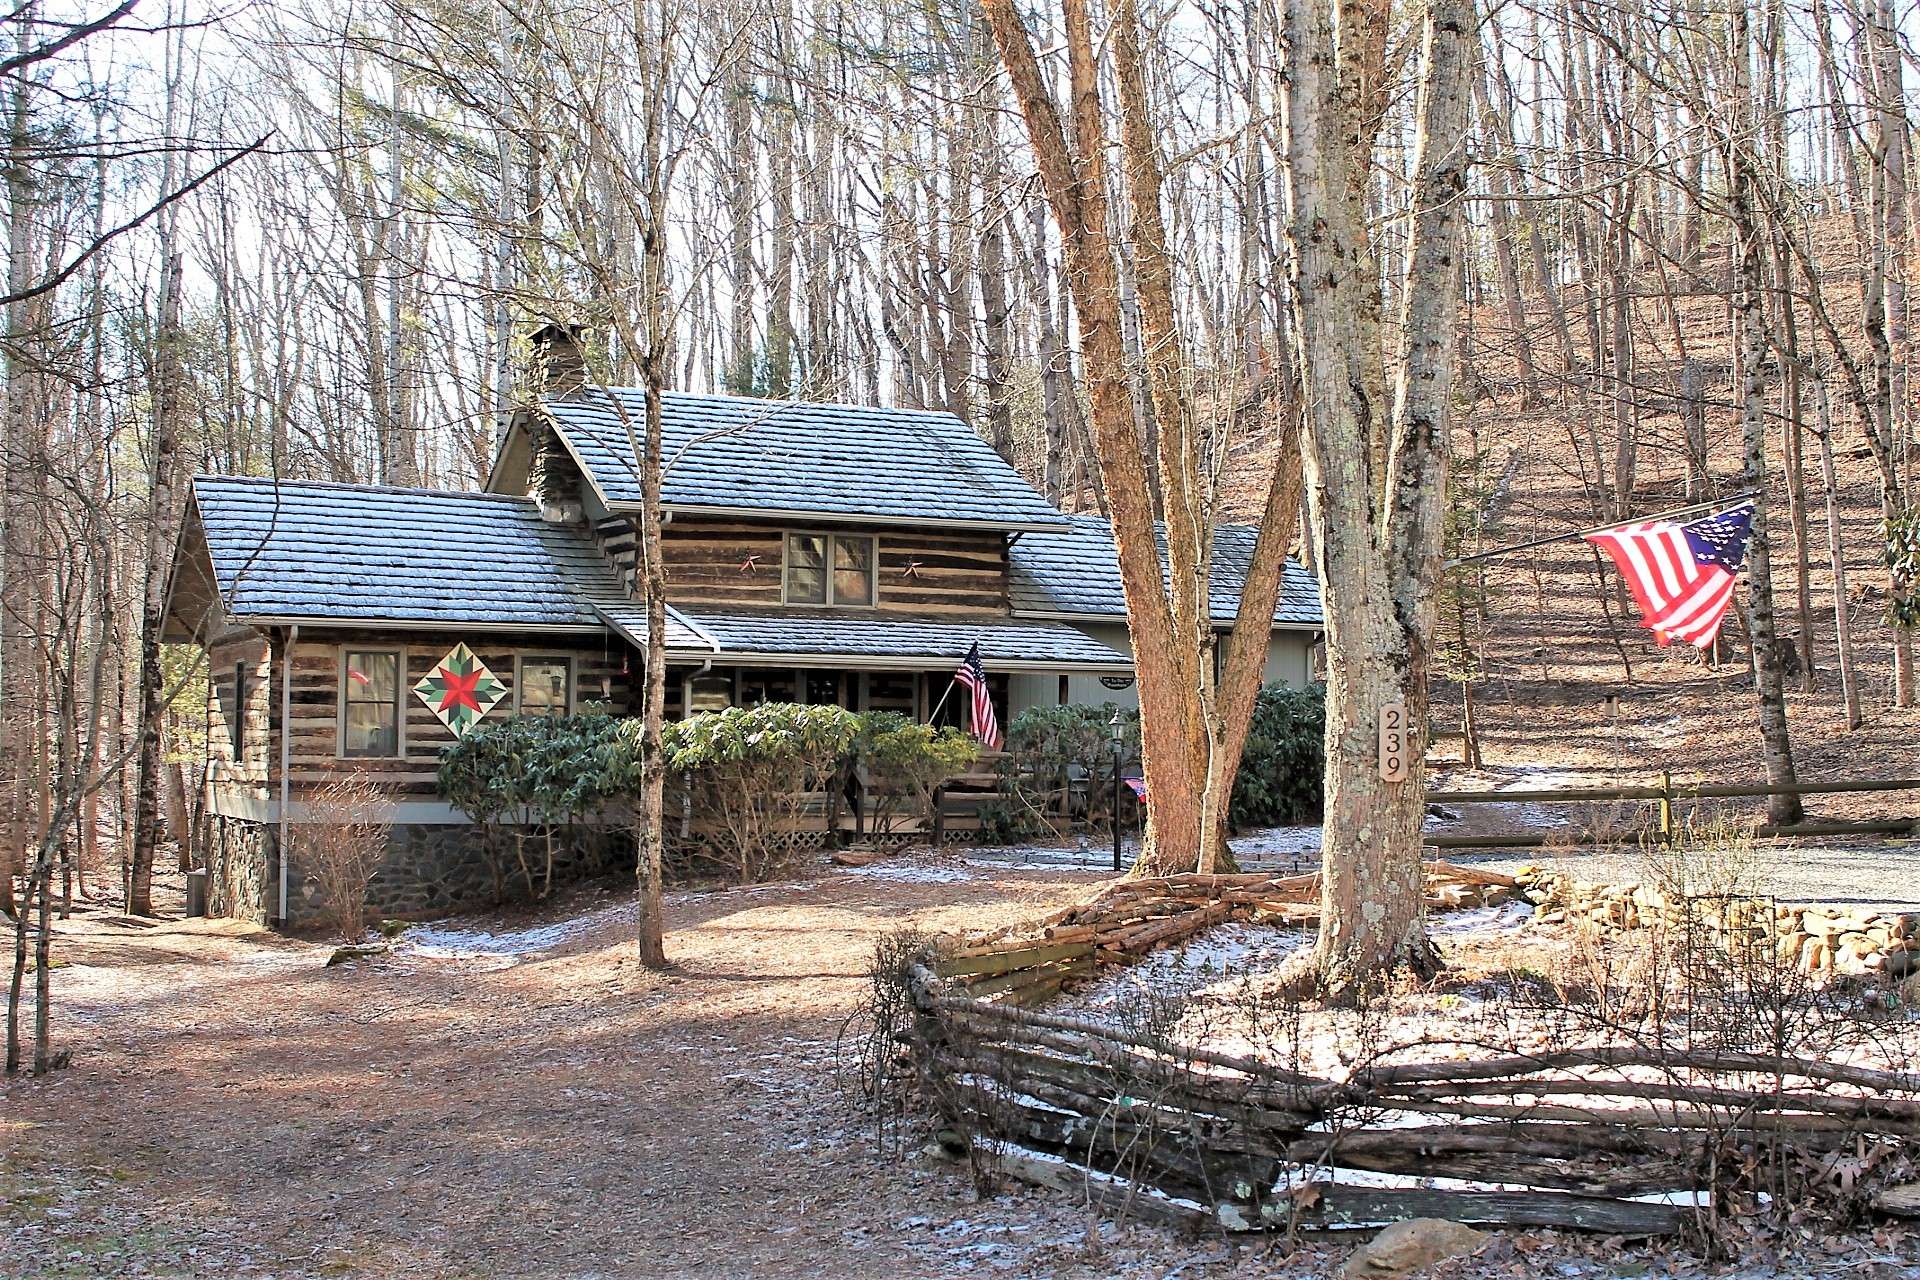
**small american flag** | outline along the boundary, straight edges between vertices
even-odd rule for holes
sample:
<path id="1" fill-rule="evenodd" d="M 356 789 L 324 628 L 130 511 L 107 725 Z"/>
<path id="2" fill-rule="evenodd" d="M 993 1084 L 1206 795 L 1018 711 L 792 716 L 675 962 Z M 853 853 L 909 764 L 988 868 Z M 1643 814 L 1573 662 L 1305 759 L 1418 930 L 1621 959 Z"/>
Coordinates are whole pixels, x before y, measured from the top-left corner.
<path id="1" fill-rule="evenodd" d="M 977 640 L 970 648 L 955 674 L 954 680 L 971 691 L 967 731 L 989 751 L 999 750 L 1003 740 L 997 720 Z"/>
<path id="2" fill-rule="evenodd" d="M 1703 649 L 1711 645 L 1733 598 L 1737 574 L 1750 536 L 1754 506 L 1749 502 L 1687 523 L 1657 520 L 1617 527 L 1585 536 L 1608 553 L 1630 588 L 1646 625 L 1662 647 L 1677 639 Z"/>

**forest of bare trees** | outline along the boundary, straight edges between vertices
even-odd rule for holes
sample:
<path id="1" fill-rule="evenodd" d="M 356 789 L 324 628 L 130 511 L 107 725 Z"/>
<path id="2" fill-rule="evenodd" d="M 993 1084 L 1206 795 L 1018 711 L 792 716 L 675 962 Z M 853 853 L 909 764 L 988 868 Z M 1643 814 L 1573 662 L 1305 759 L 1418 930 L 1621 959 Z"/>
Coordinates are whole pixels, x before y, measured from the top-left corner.
<path id="1" fill-rule="evenodd" d="M 1472 408 L 1474 452 L 1550 442 L 1578 496 L 1570 526 L 1748 489 L 1762 497 L 1735 660 L 1755 667 L 1750 710 L 1770 778 L 1792 778 L 1788 686 L 1832 669 L 1850 726 L 1914 702 L 1920 568 L 1907 277 L 1916 220 L 1906 89 L 1914 53 L 1893 0 L 1382 3 L 935 0 L 925 5 L 427 0 L 221 8 L 158 0 L 81 6 L 33 0 L 8 16 L 1 55 L 8 129 L 0 780 L 0 905 L 22 916 L 13 981 L 27 972 L 25 913 L 104 893 L 144 911 L 156 852 L 194 838 L 199 675 L 192 646 L 160 644 L 160 610 L 186 479 L 199 470 L 452 488 L 480 484 L 502 415 L 529 390 L 529 332 L 547 321 L 584 326 L 602 381 L 952 410 L 1064 508 L 1111 515 L 1124 559 L 1164 521 L 1177 590 L 1141 589 L 1133 621 L 1164 640 L 1162 742 L 1193 787 L 1191 811 L 1166 804 L 1176 862 L 1210 861 L 1253 677 L 1230 662 L 1214 688 L 1203 551 L 1216 520 L 1264 518 L 1271 570 L 1291 541 L 1327 582 L 1336 737 L 1365 753 L 1383 700 L 1424 708 L 1447 476 L 1470 452 L 1448 420 Z M 1402 870 L 1337 892 L 1417 898 L 1418 783 L 1384 798 L 1365 761 L 1329 794 L 1353 845 L 1386 848 Z M 1876 523 L 1846 528 L 1838 477 L 1857 460 L 1870 471 Z M 1327 963 L 1419 952 L 1406 929 Z"/>

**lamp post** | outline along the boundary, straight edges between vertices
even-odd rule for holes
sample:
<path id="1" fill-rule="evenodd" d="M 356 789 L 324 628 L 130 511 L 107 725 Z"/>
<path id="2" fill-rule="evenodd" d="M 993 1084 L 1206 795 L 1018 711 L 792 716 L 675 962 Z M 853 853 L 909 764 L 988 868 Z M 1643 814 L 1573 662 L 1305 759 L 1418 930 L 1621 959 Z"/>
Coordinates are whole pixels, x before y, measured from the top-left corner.
<path id="1" fill-rule="evenodd" d="M 1121 713 L 1117 708 L 1109 723 L 1113 763 L 1112 823 L 1113 829 L 1113 868 L 1116 873 L 1122 871 L 1122 839 L 1120 809 L 1121 795 L 1122 744 L 1123 722 Z"/>

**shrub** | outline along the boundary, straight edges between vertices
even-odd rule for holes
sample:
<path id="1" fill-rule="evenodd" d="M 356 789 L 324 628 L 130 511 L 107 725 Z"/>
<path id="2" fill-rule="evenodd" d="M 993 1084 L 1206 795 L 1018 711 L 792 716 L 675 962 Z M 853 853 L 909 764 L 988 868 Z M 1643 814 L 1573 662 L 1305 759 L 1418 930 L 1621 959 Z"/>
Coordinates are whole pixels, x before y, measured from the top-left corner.
<path id="1" fill-rule="evenodd" d="M 982 812 L 983 839 L 1004 844 L 1045 834 L 1058 835 L 1079 825 L 1105 825 L 1111 821 L 1111 776 L 1113 768 L 1111 721 L 1117 710 L 1122 718 L 1121 758 L 1126 764 L 1139 760 L 1139 723 L 1137 710 L 1108 703 L 1098 705 L 1076 704 L 1032 707 L 1013 718 L 1007 729 L 1006 758 L 1002 766 L 1002 803 Z"/>
<path id="2" fill-rule="evenodd" d="M 1112 727 L 1116 704 L 1033 707 L 1009 723 L 1000 801 L 982 810 L 982 839 L 1003 844 L 1111 822 Z M 1319 684 L 1299 689 L 1271 683 L 1260 690 L 1253 709 L 1246 746 L 1229 809 L 1230 825 L 1240 828 L 1318 821 L 1323 808 L 1325 692 Z M 1139 761 L 1139 716 L 1135 708 L 1122 708 L 1122 759 L 1129 768 Z"/>
<path id="3" fill-rule="evenodd" d="M 917 816 L 929 832 L 932 826 L 935 790 L 947 779 L 967 769 L 978 757 L 978 744 L 961 730 L 918 724 L 898 712 L 869 712 L 858 715 L 858 732 L 852 748 L 852 760 L 867 773 L 868 794 L 872 800 L 872 831 L 879 835 L 889 835 L 903 816 Z M 902 810 L 911 804 L 912 814 L 903 815 Z"/>
<path id="4" fill-rule="evenodd" d="M 509 828 L 512 858 L 530 891 L 541 897 L 550 889 L 560 830 L 600 813 L 627 796 L 638 774 L 621 721 L 601 711 L 589 709 L 569 717 L 512 716 L 480 724 L 442 754 L 437 780 L 441 795 L 481 827 L 482 845 L 494 874 L 496 898 L 504 896 L 506 876 L 502 827 Z M 528 831 L 534 831 L 542 864 L 537 871 L 528 850 Z"/>
<path id="5" fill-rule="evenodd" d="M 389 795 L 361 768 L 328 780 L 309 800 L 307 821 L 292 829 L 299 862 L 314 888 L 316 900 L 333 930 L 347 943 L 358 942 L 365 934 L 366 898 L 369 884 L 386 852 L 391 823 L 384 815 L 390 804 Z"/>
<path id="6" fill-rule="evenodd" d="M 791 836 L 802 827 L 807 810 L 820 802 L 819 793 L 839 784 L 841 766 L 860 732 L 859 716 L 839 707 L 774 703 L 699 714 L 665 727 L 663 743 L 668 766 L 684 777 L 699 840 L 694 852 L 727 875 L 748 882 L 763 881 L 787 869 L 799 847 Z"/>
<path id="7" fill-rule="evenodd" d="M 1322 684 L 1299 688 L 1268 683 L 1256 697 L 1245 749 L 1229 809 L 1229 820 L 1236 829 L 1318 821 L 1322 815 L 1325 765 L 1325 692 Z"/>

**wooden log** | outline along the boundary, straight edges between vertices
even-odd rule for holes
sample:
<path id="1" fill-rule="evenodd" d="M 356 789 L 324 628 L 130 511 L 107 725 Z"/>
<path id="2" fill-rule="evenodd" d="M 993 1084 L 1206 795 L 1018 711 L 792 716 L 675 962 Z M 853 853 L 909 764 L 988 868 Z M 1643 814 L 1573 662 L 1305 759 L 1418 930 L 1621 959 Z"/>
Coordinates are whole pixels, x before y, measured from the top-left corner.
<path id="1" fill-rule="evenodd" d="M 1882 1189 L 1873 1195 L 1872 1204 L 1876 1210 L 1887 1215 L 1907 1218 L 1920 1217 L 1920 1183 L 1912 1183 Z"/>
<path id="2" fill-rule="evenodd" d="M 1620 1068 L 1635 1067 L 1671 1071 L 1737 1072 L 1761 1075 L 1779 1075 L 1833 1084 L 1849 1084 L 1878 1091 L 1920 1094 L 1920 1077 L 1852 1064 L 1827 1063 L 1801 1058 L 1722 1051 L 1659 1053 L 1633 1047 L 1600 1045 L 1583 1047 L 1544 1055 L 1514 1055 L 1469 1062 L 1439 1062 L 1377 1066 L 1355 1074 L 1354 1084 L 1363 1088 L 1399 1083 L 1491 1079 L 1594 1067 Z"/>
<path id="3" fill-rule="evenodd" d="M 1074 958 L 1059 960 L 1044 964 L 1032 965 L 994 975 L 979 975 L 972 979 L 967 989 L 972 996 L 983 996 L 1018 988 L 1055 976 L 1064 977 L 1077 972 L 1092 973 L 1093 963 L 1089 948 Z M 1075 944 L 1082 948 L 1086 944 Z"/>
<path id="4" fill-rule="evenodd" d="M 1154 1104 L 1185 1112 L 1185 1122 L 1230 1123 L 1252 1132 L 1272 1133 L 1276 1141 L 1298 1137 L 1319 1119 L 1317 1115 L 1300 1108 L 1299 1094 L 1258 1082 L 1217 1078 L 1146 1059 L 1112 1056 L 1091 1059 L 1055 1039 L 1047 1044 L 1001 1044 L 973 1046 L 966 1056 L 978 1069 L 1019 1092 L 1038 1079 L 1115 1102 L 1150 1098 Z"/>
<path id="5" fill-rule="evenodd" d="M 1920 1119 L 1920 1100 L 1879 1096 L 1855 1096 L 1799 1091 L 1752 1090 L 1660 1081 L 1599 1080 L 1575 1078 L 1513 1080 L 1475 1080 L 1414 1086 L 1392 1085 L 1378 1087 L 1367 1096 L 1376 1103 L 1390 1105 L 1393 1098 L 1430 1098 L 1509 1094 L 1541 1097 L 1567 1095 L 1654 1100 L 1733 1113 L 1767 1114 L 1801 1112 L 1847 1116 Z"/>
<path id="6" fill-rule="evenodd" d="M 1404 1106 L 1408 1112 L 1437 1117 L 1446 1116 L 1484 1120 L 1527 1120 L 1589 1126 L 1605 1131 L 1634 1130 L 1637 1141 L 1653 1142 L 1662 1130 L 1685 1132 L 1707 1131 L 1764 1137 L 1786 1135 L 1797 1143 L 1824 1147 L 1850 1141 L 1863 1130 L 1858 1118 L 1783 1112 L 1744 1116 L 1708 1110 L 1688 1110 L 1630 1104 L 1617 1107 L 1581 1107 L 1542 1102 L 1524 1103 L 1449 1101 L 1422 1101 Z M 1871 1130 L 1877 1134 L 1920 1138 L 1920 1124 L 1876 1117 Z"/>
<path id="7" fill-rule="evenodd" d="M 1333 1091 L 1336 1087 L 1332 1081 L 1296 1073 L 1251 1059 L 1170 1043 L 1154 1037 L 1130 1038 L 1119 1036 L 1111 1026 L 1088 1019 L 1047 1014 L 1029 1010 L 1012 1010 L 956 996 L 942 996 L 929 1000 L 932 1010 L 1028 1028 L 1078 1035 L 1085 1043 L 1102 1043 L 1115 1052 L 1152 1054 L 1219 1067 L 1246 1075 L 1249 1079 L 1306 1090 Z"/>
<path id="8" fill-rule="evenodd" d="M 1187 936 L 1221 922 L 1230 909 L 1230 905 L 1222 902 L 1187 912 L 1129 930 L 1118 939 L 1118 949 L 1136 954 Z"/>
<path id="9" fill-rule="evenodd" d="M 1163 1191 L 1204 1203 L 1225 1199 L 1250 1199 L 1262 1194 L 1277 1179 L 1282 1164 L 1276 1155 L 1246 1153 L 1227 1145 L 1236 1126 L 1220 1124 L 1201 1131 L 1181 1117 L 1171 1123 L 1152 1118 L 1141 1124 L 1106 1110 L 1089 1116 L 1055 1107 L 1032 1095 L 1009 1093 L 992 1086 L 971 1082 L 967 1089 L 990 1120 L 993 1135 L 1068 1158 L 1103 1172 L 1147 1182 Z"/>
<path id="10" fill-rule="evenodd" d="M 976 1144 L 984 1163 L 1007 1175 L 1029 1184 L 1066 1192 L 1105 1214 L 1120 1219 L 1133 1218 L 1195 1233 L 1211 1225 L 1213 1219 L 1204 1207 L 1144 1188 L 1057 1157 L 1052 1157 L 1004 1143 Z"/>
<path id="11" fill-rule="evenodd" d="M 1333 1227 L 1373 1226 L 1424 1216 L 1479 1226 L 1530 1227 L 1560 1227 L 1630 1237 L 1667 1234 L 1681 1229 L 1694 1211 L 1678 1205 L 1644 1203 L 1555 1192 L 1502 1192 L 1375 1188 L 1316 1183 L 1317 1202 L 1297 1214 L 1298 1225 Z"/>
<path id="12" fill-rule="evenodd" d="M 1431 860 L 1423 864 L 1428 876 L 1440 876 L 1467 884 L 1515 889 L 1521 884 L 1515 877 L 1482 868 L 1464 866 L 1441 860 Z"/>
<path id="13" fill-rule="evenodd" d="M 1044 945 L 1016 947 L 963 956 L 952 956 L 935 961 L 934 971 L 938 977 L 956 977 L 964 975 L 990 975 L 1092 953 L 1091 942 L 1059 941 Z"/>

